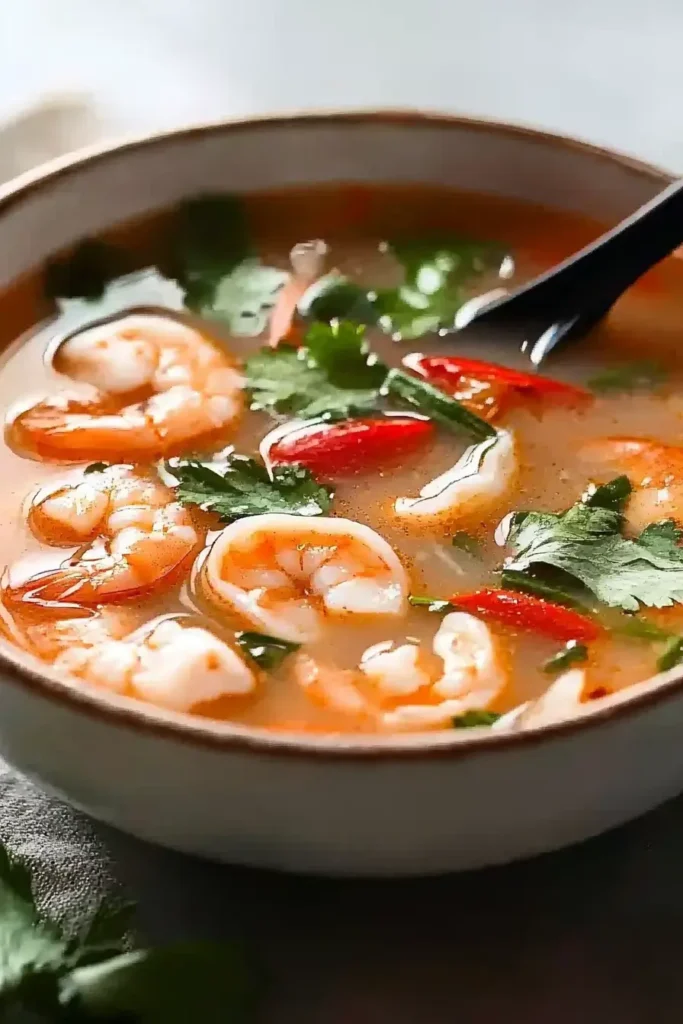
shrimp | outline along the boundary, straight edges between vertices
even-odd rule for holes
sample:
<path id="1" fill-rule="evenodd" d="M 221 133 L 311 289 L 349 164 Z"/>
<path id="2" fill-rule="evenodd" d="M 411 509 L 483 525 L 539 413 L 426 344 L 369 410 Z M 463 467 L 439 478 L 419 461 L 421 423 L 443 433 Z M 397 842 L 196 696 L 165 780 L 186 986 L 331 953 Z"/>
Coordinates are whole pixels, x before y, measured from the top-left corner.
<path id="1" fill-rule="evenodd" d="M 212 545 L 200 571 L 200 587 L 211 604 L 224 607 L 259 629 L 289 641 L 299 643 L 315 640 L 320 634 L 324 617 L 359 616 L 401 616 L 407 609 L 408 576 L 390 545 L 369 527 L 342 518 L 304 517 L 274 513 L 238 520 L 224 529 Z"/>
<path id="2" fill-rule="evenodd" d="M 288 282 L 280 292 L 270 319 L 269 336 L 269 344 L 275 348 L 281 340 L 290 338 L 298 303 L 322 271 L 328 249 L 326 243 L 320 239 L 296 244 L 289 253 L 293 272 Z"/>
<path id="3" fill-rule="evenodd" d="M 227 353 L 193 328 L 170 317 L 145 313 L 135 313 L 98 323 L 66 338 L 58 347 L 53 360 L 54 369 L 76 381 L 95 387 L 95 396 L 79 397 L 65 393 L 43 399 L 11 418 L 5 433 L 12 448 L 50 459 L 72 461 L 92 459 L 150 461 L 220 433 L 236 421 L 242 410 L 242 380 Z"/>
<path id="4" fill-rule="evenodd" d="M 319 663 L 309 655 L 299 654 L 294 667 L 294 680 L 315 702 L 334 711 L 355 716 L 373 723 L 376 728 L 385 731 L 419 731 L 425 729 L 449 727 L 454 717 L 472 709 L 485 710 L 498 698 L 507 684 L 508 672 L 504 657 L 496 640 L 485 623 L 466 613 L 453 612 L 445 617 L 433 639 L 431 652 L 425 652 L 416 643 L 406 643 L 394 648 L 389 642 L 378 644 L 367 650 L 356 670 L 343 670 Z"/>
<path id="5" fill-rule="evenodd" d="M 675 519 L 683 523 L 683 448 L 646 439 L 623 437 L 608 437 L 585 444 L 581 450 L 581 458 L 592 465 L 628 475 L 634 488 L 626 507 L 626 519 L 630 529 L 638 533 L 651 523 L 667 519 Z"/>
<path id="6" fill-rule="evenodd" d="M 46 495 L 37 495 L 28 511 L 28 525 L 37 538 L 52 545 L 79 545 L 78 551 L 60 567 L 38 573 L 18 583 L 12 582 L 12 576 L 21 575 L 21 563 L 12 567 L 5 589 L 6 601 L 40 605 L 56 602 L 88 606 L 134 597 L 177 580 L 189 566 L 200 545 L 200 536 L 187 509 L 171 500 L 171 492 L 158 479 L 135 471 L 130 466 L 119 465 L 86 474 L 79 482 L 60 487 Z"/>
<path id="7" fill-rule="evenodd" d="M 57 675 L 70 679 L 74 678 L 114 693 L 135 697 L 162 708 L 182 712 L 224 696 L 238 697 L 252 693 L 257 685 L 257 675 L 238 652 L 208 629 L 192 625 L 189 618 L 162 618 L 131 632 L 123 609 L 103 609 L 84 618 L 65 619 L 33 625 L 29 622 L 24 628 L 27 646 L 43 660 L 50 662 Z"/>
<path id="8" fill-rule="evenodd" d="M 453 522 L 469 517 L 479 517 L 490 512 L 513 486 L 519 470 L 515 439 L 511 431 L 497 430 L 496 437 L 468 448 L 459 461 L 451 468 L 425 485 L 416 498 L 398 497 L 393 506 L 398 517 L 423 523 L 427 520 Z"/>
<path id="9" fill-rule="evenodd" d="M 497 731 L 518 730 L 567 720 L 575 716 L 581 707 L 586 683 L 586 673 L 579 669 L 571 669 L 558 677 L 538 699 L 523 703 L 505 714 L 493 724 L 492 728 Z"/>

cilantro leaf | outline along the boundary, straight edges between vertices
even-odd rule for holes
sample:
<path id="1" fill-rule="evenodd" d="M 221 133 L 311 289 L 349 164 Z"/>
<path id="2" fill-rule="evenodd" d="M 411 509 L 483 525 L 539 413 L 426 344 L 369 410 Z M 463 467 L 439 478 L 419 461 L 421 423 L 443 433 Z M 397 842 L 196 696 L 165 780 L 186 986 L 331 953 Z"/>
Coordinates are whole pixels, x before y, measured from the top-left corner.
<path id="1" fill-rule="evenodd" d="M 305 418 L 348 416 L 376 409 L 379 401 L 379 386 L 386 376 L 386 369 L 371 356 L 364 341 L 362 328 L 347 322 L 329 325 L 315 324 L 306 336 L 306 348 L 295 350 L 289 348 L 263 349 L 246 361 L 245 372 L 252 399 L 251 408 L 255 410 L 265 409 L 277 413 L 295 413 Z"/>
<path id="2" fill-rule="evenodd" d="M 197 309 L 202 315 L 213 317 L 225 322 L 231 333 L 237 336 L 254 337 L 264 331 L 278 294 L 289 278 L 288 272 L 263 265 L 258 259 L 246 259 L 238 264 L 231 272 L 219 278 L 209 300 L 205 297 Z"/>
<path id="3" fill-rule="evenodd" d="M 555 654 L 544 663 L 542 667 L 543 672 L 550 675 L 556 675 L 565 671 L 573 665 L 581 663 L 586 661 L 588 657 L 588 649 L 585 644 L 580 643 L 576 641 L 569 641 L 563 649 Z"/>
<path id="4" fill-rule="evenodd" d="M 621 536 L 622 514 L 617 510 L 579 502 L 567 511 L 560 513 L 530 512 L 518 513 L 513 519 L 507 541 L 514 554 L 505 563 L 505 570 L 526 573 L 550 566 L 563 571 L 585 586 L 603 603 L 629 611 L 637 611 L 641 604 L 650 607 L 665 607 L 683 600 L 683 533 L 671 522 L 655 524 L 646 528 L 636 540 Z"/>
<path id="5" fill-rule="evenodd" d="M 416 242 L 403 240 L 385 243 L 387 251 L 391 252 L 402 266 L 404 279 L 398 287 L 369 290 L 337 274 L 328 275 L 323 282 L 317 282 L 301 303 L 303 311 L 318 320 L 348 319 L 366 325 L 378 325 L 387 333 L 399 339 L 415 339 L 444 327 L 452 329 L 456 314 L 467 298 L 466 286 L 476 277 L 500 263 L 502 254 L 494 246 L 460 239 L 438 239 Z"/>
<path id="6" fill-rule="evenodd" d="M 251 1018 L 257 996 L 253 973 L 241 947 L 235 944 L 182 943 L 156 949 L 130 952 L 99 964 L 78 968 L 70 974 L 63 988 L 62 1002 L 83 1012 L 92 1020 L 128 1020 L 144 1024 L 188 1024 L 191 1020 L 207 1024 L 239 1024 Z"/>
<path id="7" fill-rule="evenodd" d="M 305 516 L 323 514 L 329 510 L 333 494 L 330 488 L 317 482 L 308 469 L 297 464 L 274 466 L 271 476 L 263 465 L 250 458 L 232 453 L 222 464 L 213 465 L 194 460 L 174 459 L 167 464 L 167 469 L 178 482 L 175 493 L 177 499 L 184 504 L 194 504 L 205 510 L 217 513 L 223 521 L 228 522 L 238 518 L 272 512 L 281 512 Z"/>
<path id="8" fill-rule="evenodd" d="M 666 647 L 660 656 L 657 661 L 657 669 L 661 672 L 667 671 L 679 664 L 683 661 L 683 638 L 679 637 L 674 637 L 669 640 Z"/>
<path id="9" fill-rule="evenodd" d="M 235 637 L 237 644 L 251 656 L 254 661 L 262 668 L 266 670 L 272 670 L 278 667 L 287 656 L 300 648 L 300 644 L 258 632 L 250 631 L 237 632 Z"/>
<path id="10" fill-rule="evenodd" d="M 453 728 L 466 728 L 486 726 L 490 726 L 496 722 L 501 716 L 500 714 L 492 711 L 480 710 L 473 709 L 453 718 L 452 722 Z"/>
<path id="11" fill-rule="evenodd" d="M 609 509 L 618 512 L 622 512 L 633 488 L 627 476 L 621 476 L 601 486 L 590 488 L 583 500 L 583 504 L 589 507 L 597 507 Z"/>
<path id="12" fill-rule="evenodd" d="M 612 393 L 631 392 L 637 390 L 653 390 L 663 383 L 667 376 L 667 372 L 656 362 L 645 360 L 627 364 L 606 370 L 594 376 L 587 382 L 587 386 L 593 391 L 599 393 Z"/>
<path id="13" fill-rule="evenodd" d="M 185 201 L 178 206 L 173 216 L 171 241 L 172 263 L 171 272 L 186 292 L 186 306 L 199 311 L 205 304 L 210 304 L 220 279 L 231 272 L 239 263 L 253 255 L 246 218 L 246 212 L 242 202 L 237 196 L 208 194 Z"/>

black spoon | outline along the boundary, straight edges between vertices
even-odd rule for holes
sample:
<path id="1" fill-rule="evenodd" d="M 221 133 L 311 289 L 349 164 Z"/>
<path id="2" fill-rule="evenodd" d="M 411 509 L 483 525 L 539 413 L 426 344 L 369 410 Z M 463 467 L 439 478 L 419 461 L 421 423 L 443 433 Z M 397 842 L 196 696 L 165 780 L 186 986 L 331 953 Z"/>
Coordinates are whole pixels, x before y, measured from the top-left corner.
<path id="1" fill-rule="evenodd" d="M 460 311 L 456 325 L 469 333 L 479 328 L 494 329 L 517 339 L 522 350 L 536 367 L 561 342 L 582 337 L 604 316 L 624 291 L 648 270 L 683 243 L 683 179 L 675 182 L 625 220 L 571 257 L 513 292 L 482 307 L 474 300 Z"/>

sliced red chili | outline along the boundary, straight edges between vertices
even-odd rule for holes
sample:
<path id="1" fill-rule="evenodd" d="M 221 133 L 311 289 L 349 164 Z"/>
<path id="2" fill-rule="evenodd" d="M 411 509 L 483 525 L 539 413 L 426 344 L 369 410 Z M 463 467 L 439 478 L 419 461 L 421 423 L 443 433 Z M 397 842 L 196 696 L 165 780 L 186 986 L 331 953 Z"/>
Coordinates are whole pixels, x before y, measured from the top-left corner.
<path id="1" fill-rule="evenodd" d="M 331 476 L 353 474 L 387 464 L 418 449 L 432 437 L 435 429 L 431 421 L 402 416 L 389 416 L 373 418 L 355 419 L 334 423 L 319 423 L 293 430 L 274 442 L 267 450 L 267 457 L 272 464 L 297 463 L 304 465 L 315 474 Z"/>
<path id="2" fill-rule="evenodd" d="M 521 372 L 501 365 L 485 361 L 457 356 L 426 356 L 419 354 L 412 354 L 403 361 L 405 365 L 431 382 L 444 386 L 451 390 L 462 388 L 464 381 L 478 381 L 486 383 L 503 385 L 530 398 L 546 398 L 570 404 L 577 404 L 589 400 L 591 395 L 586 389 L 539 375 Z"/>
<path id="3" fill-rule="evenodd" d="M 568 608 L 531 595 L 493 588 L 485 588 L 468 594 L 459 594 L 450 598 L 450 603 L 460 609 L 517 629 L 529 630 L 559 641 L 593 641 L 603 632 L 603 627 L 587 616 Z"/>

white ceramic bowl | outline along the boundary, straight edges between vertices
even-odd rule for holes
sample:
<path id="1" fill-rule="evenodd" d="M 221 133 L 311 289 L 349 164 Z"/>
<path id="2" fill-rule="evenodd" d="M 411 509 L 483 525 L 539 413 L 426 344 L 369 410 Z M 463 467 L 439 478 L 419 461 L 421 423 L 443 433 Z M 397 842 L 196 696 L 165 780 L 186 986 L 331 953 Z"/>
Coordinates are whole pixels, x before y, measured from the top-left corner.
<path id="1" fill-rule="evenodd" d="M 683 679 L 679 670 L 603 701 L 572 721 L 516 735 L 474 730 L 380 740 L 357 737 L 301 739 L 163 712 L 104 692 L 49 679 L 19 651 L 0 655 L 0 753 L 17 768 L 92 815 L 149 840 L 216 859 L 273 868 L 351 875 L 419 874 L 471 868 L 535 854 L 591 836 L 637 815 L 683 790 Z M 0 288 L 65 245 L 117 222 L 207 190 L 241 191 L 329 181 L 424 182 L 513 197 L 615 221 L 647 200 L 670 179 L 658 170 L 580 143 L 507 126 L 405 113 L 349 114 L 270 119 L 200 127 L 79 155 L 17 180 L 0 194 Z"/>

